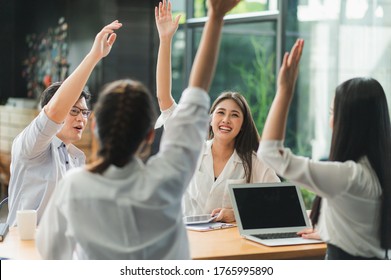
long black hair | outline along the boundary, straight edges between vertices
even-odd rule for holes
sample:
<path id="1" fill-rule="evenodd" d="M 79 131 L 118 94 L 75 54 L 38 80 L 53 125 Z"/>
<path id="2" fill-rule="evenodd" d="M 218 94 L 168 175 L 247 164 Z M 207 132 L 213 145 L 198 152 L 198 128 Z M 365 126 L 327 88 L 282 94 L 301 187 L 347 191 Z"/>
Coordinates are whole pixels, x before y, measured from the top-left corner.
<path id="1" fill-rule="evenodd" d="M 137 151 L 141 143 L 146 137 L 148 133 L 153 127 L 156 117 L 155 107 L 150 94 L 146 87 L 142 83 L 132 80 L 118 80 L 107 85 L 99 96 L 95 109 L 96 127 L 96 134 L 99 144 L 98 154 L 99 158 L 88 170 L 94 173 L 102 173 L 112 164 L 118 167 L 122 167 L 126 165 Z"/>
<path id="2" fill-rule="evenodd" d="M 210 115 L 214 112 L 218 104 L 225 100 L 233 100 L 240 108 L 243 114 L 243 121 L 242 126 L 240 131 L 236 137 L 234 147 L 236 151 L 241 159 L 243 163 L 247 183 L 250 183 L 252 174 L 252 157 L 254 152 L 257 152 L 259 144 L 259 134 L 252 116 L 251 111 L 245 98 L 240 94 L 236 92 L 224 92 L 219 95 L 212 105 L 210 111 Z M 210 125 L 209 130 L 209 139 L 213 139 L 214 135 L 212 127 Z"/>
<path id="3" fill-rule="evenodd" d="M 333 161 L 343 161 L 352 160 L 356 162 L 363 157 L 367 157 L 378 178 L 382 189 L 381 231 L 381 246 L 384 248 L 391 248 L 391 174 L 390 170 L 391 166 L 391 129 L 389 112 L 385 93 L 379 82 L 372 78 L 355 78 L 346 81 L 337 87 L 334 102 L 334 125 L 329 159 Z"/>

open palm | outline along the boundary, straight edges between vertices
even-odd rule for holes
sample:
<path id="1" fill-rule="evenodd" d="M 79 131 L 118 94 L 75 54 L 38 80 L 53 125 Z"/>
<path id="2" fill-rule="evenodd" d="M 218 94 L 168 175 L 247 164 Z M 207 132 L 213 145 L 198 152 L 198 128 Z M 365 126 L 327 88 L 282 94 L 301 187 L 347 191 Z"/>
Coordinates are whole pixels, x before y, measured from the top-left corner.
<path id="1" fill-rule="evenodd" d="M 163 2 L 160 2 L 158 7 L 155 8 L 155 16 L 156 24 L 158 31 L 160 39 L 165 38 L 172 38 L 176 31 L 178 27 L 180 16 L 180 15 L 176 16 L 175 20 L 172 19 L 171 2 L 169 1 L 163 0 Z"/>

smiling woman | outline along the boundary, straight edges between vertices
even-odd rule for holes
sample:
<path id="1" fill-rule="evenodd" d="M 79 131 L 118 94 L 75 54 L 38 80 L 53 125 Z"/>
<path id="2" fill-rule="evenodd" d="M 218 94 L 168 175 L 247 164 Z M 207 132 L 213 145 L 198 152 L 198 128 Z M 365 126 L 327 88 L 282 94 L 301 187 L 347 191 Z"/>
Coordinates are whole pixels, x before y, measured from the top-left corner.
<path id="1" fill-rule="evenodd" d="M 209 112 L 211 117 L 209 131 L 209 139 L 203 144 L 203 150 L 194 175 L 184 195 L 182 202 L 184 215 L 189 216 L 205 214 L 217 215 L 216 221 L 231 222 L 235 220 L 231 203 L 228 197 L 227 185 L 229 180 L 238 180 L 242 182 L 275 182 L 280 181 L 275 172 L 268 168 L 255 155 L 259 142 L 259 135 L 246 100 L 242 95 L 236 92 L 224 92 L 217 97 Z M 171 41 L 178 27 L 179 18 L 172 19 L 170 3 L 167 8 L 158 9 L 162 16 L 156 16 L 156 23 L 159 34 L 160 42 L 157 66 L 157 96 L 161 112 L 155 128 L 159 127 L 167 122 L 171 122 L 171 114 L 178 108 L 172 96 L 171 81 Z"/>
<path id="2" fill-rule="evenodd" d="M 211 107 L 210 112 L 211 119 L 209 129 L 209 139 L 205 142 L 202 154 L 195 173 L 186 191 L 182 202 L 183 208 L 183 214 L 187 216 L 205 214 L 217 215 L 216 221 L 231 222 L 235 220 L 231 204 L 229 199 L 227 199 L 228 193 L 227 188 L 229 180 L 238 180 L 241 182 L 253 183 L 258 182 L 276 182 L 280 181 L 275 172 L 265 166 L 263 162 L 256 157 L 255 152 L 258 148 L 259 142 L 259 135 L 252 116 L 247 102 L 243 96 L 236 92 L 224 92 L 218 96 Z M 166 110 L 162 111 L 161 120 L 170 122 L 170 116 L 177 106 L 175 102 L 171 107 Z"/>

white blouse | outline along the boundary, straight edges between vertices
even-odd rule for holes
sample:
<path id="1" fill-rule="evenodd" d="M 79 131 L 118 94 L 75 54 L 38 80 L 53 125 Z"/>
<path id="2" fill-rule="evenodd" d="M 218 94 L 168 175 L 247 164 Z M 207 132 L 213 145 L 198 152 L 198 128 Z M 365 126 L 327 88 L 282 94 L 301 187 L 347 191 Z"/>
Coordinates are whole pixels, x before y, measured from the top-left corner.
<path id="1" fill-rule="evenodd" d="M 335 245 L 352 255 L 356 256 L 384 258 L 385 252 L 380 246 L 380 212 L 382 191 L 378 179 L 367 158 L 363 158 L 357 162 L 352 161 L 340 162 L 321 162 L 294 155 L 288 148 L 284 148 L 282 141 L 270 141 L 263 140 L 260 145 L 258 152 L 258 156 L 281 176 L 323 197 L 321 208 L 321 213 L 318 227 L 320 235 L 324 241 Z"/>
<path id="2" fill-rule="evenodd" d="M 184 215 L 190 215 L 207 214 L 211 213 L 214 208 L 232 208 L 231 200 L 229 196 L 228 187 L 228 183 L 246 183 L 246 178 L 243 163 L 236 151 L 231 156 L 220 175 L 215 179 L 213 165 L 213 158 L 211 148 L 214 140 L 208 140 L 205 143 L 203 152 L 199 160 L 198 166 L 187 190 L 186 191 L 182 202 Z M 280 180 L 274 171 L 266 166 L 262 161 L 258 159 L 254 152 L 252 159 L 252 175 L 250 183 L 265 182 L 279 182 Z"/>
<path id="3" fill-rule="evenodd" d="M 73 169 L 65 176 L 56 189 L 38 228 L 36 243 L 39 251 L 44 259 L 173 259 L 190 259 L 187 235 L 182 219 L 181 210 L 181 199 L 196 167 L 206 133 L 208 119 L 209 97 L 202 89 L 190 88 L 185 91 L 172 119 L 164 132 L 159 153 L 149 159 L 146 164 L 135 158 L 122 168 L 111 165 L 102 175 L 89 172 L 82 168 Z"/>

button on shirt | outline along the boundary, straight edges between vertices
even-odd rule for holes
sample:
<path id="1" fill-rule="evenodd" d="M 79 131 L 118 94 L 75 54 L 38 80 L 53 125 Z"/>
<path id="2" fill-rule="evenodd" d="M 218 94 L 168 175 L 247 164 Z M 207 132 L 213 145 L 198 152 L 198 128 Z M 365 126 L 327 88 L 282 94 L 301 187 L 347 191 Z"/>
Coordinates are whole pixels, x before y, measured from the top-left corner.
<path id="1" fill-rule="evenodd" d="M 37 210 L 38 223 L 57 183 L 69 169 L 83 165 L 85 162 L 85 157 L 84 153 L 71 144 L 68 147 L 68 151 L 65 145 L 56 135 L 61 129 L 64 124 L 57 124 L 49 119 L 43 109 L 38 116 L 15 138 L 12 146 L 11 173 L 9 188 L 9 212 L 7 222 L 11 227 L 16 224 L 16 214 L 17 210 L 28 209 L 33 209 Z"/>
<path id="2" fill-rule="evenodd" d="M 170 124 L 166 126 L 161 141 L 159 152 L 145 163 L 134 157 L 123 169 L 112 165 L 101 175 L 89 172 L 84 168 L 75 168 L 65 176 L 56 189 L 38 228 L 36 245 L 44 259 L 69 259 L 73 258 L 84 259 L 189 259 L 190 255 L 187 234 L 181 215 L 181 199 L 195 169 L 202 147 L 203 140 L 206 136 L 208 119 L 209 97 L 204 91 L 196 88 L 189 88 L 184 92 Z"/>

